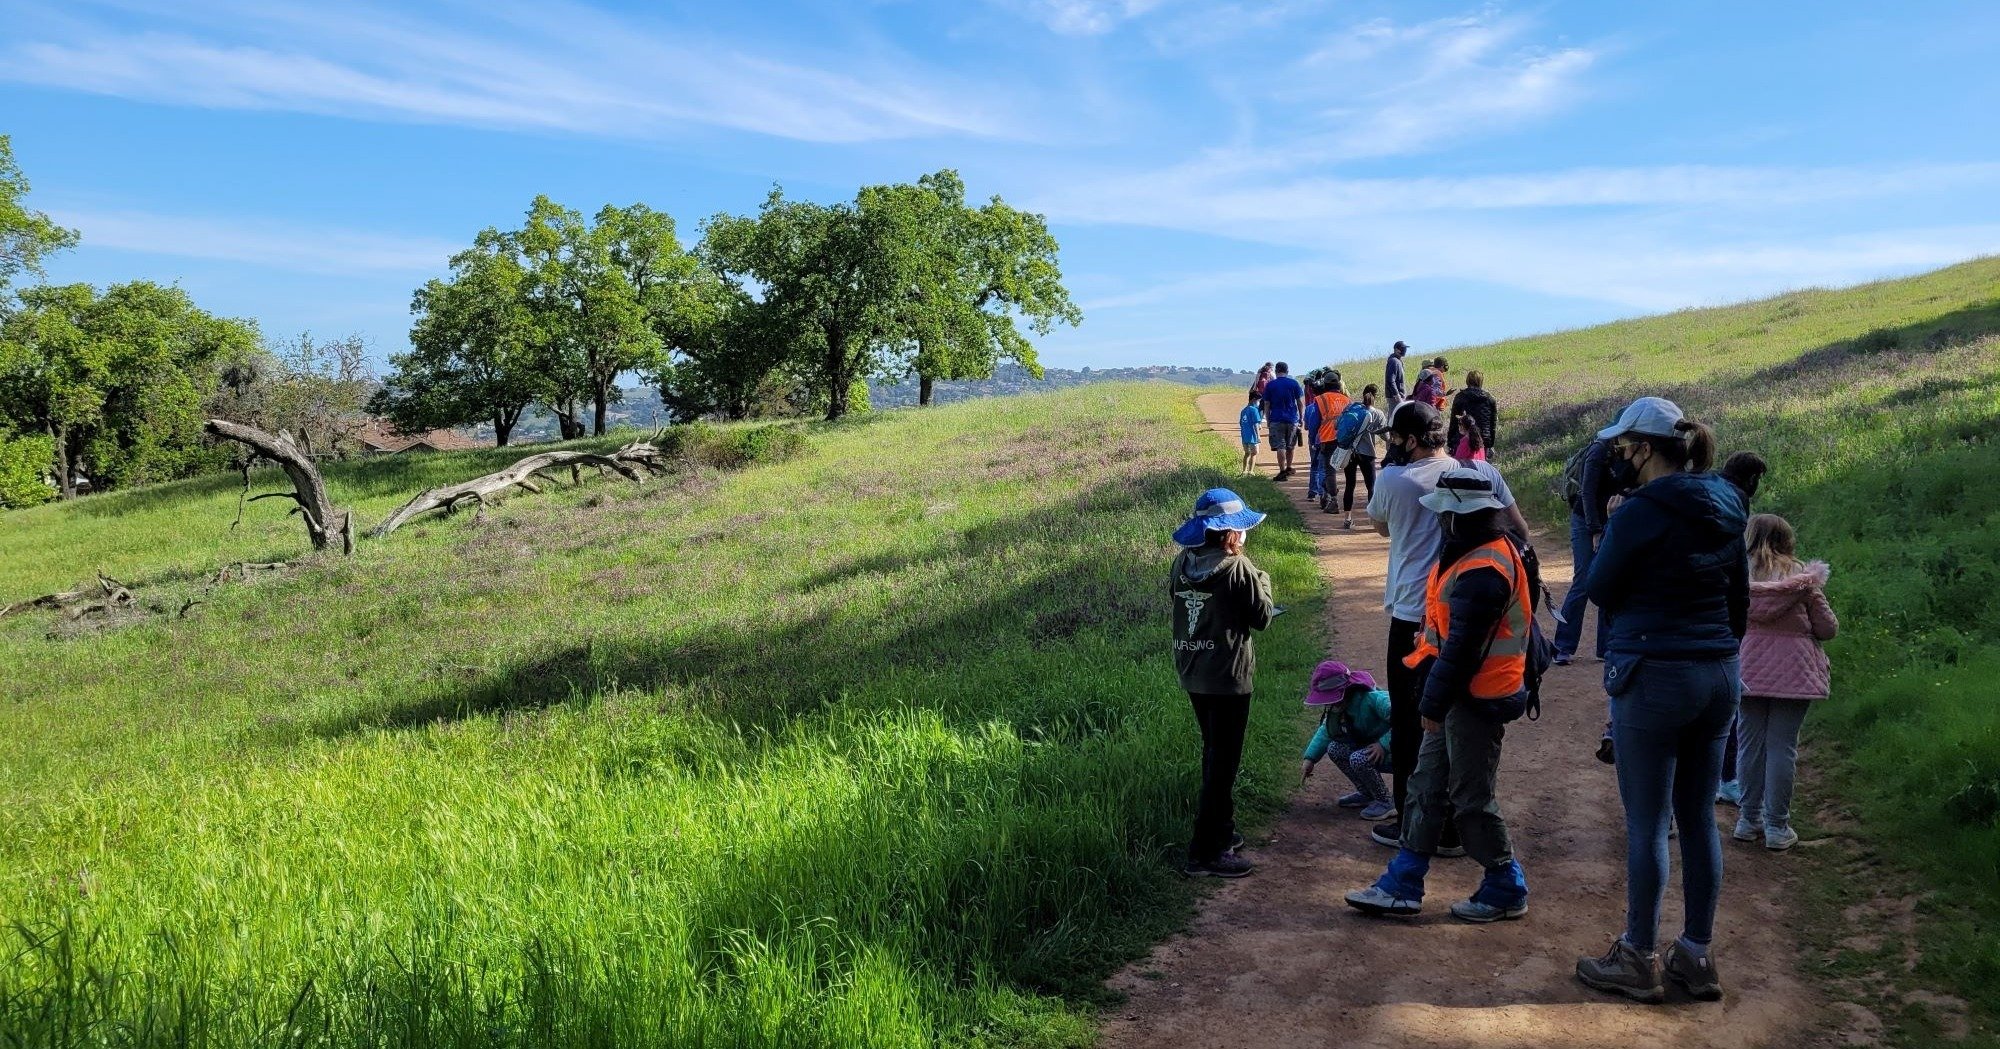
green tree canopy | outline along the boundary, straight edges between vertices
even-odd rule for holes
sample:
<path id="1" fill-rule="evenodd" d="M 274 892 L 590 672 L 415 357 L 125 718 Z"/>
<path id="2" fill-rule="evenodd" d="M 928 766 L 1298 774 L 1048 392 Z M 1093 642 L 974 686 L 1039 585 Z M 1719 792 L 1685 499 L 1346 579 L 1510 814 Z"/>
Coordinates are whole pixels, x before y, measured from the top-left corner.
<path id="1" fill-rule="evenodd" d="M 30 190 L 29 183 L 14 160 L 9 136 L 0 135 L 0 297 L 5 295 L 15 277 L 24 271 L 40 275 L 42 260 L 49 254 L 72 246 L 78 241 L 77 232 L 56 225 L 45 213 L 27 210 L 22 200 Z"/>
<path id="2" fill-rule="evenodd" d="M 508 445 L 513 429 L 539 390 L 531 370 L 538 331 L 526 299 L 527 275 L 506 236 L 491 228 L 479 235 L 473 247 L 453 257 L 451 279 L 429 281 L 414 294 L 410 352 L 391 356 L 393 372 L 370 403 L 370 410 L 405 432 L 491 423 L 498 446 Z"/>
<path id="3" fill-rule="evenodd" d="M 113 286 L 100 295 L 86 284 L 30 287 L 20 294 L 21 307 L 0 323 L 0 419 L 16 433 L 47 436 L 53 444 L 53 470 L 62 496 L 73 497 L 83 470 L 97 487 L 131 485 L 183 476 L 207 462 L 201 434 L 203 404 L 217 383 L 222 363 L 251 357 L 259 340 L 254 324 L 215 317 L 197 308 L 181 290 L 142 281 Z"/>

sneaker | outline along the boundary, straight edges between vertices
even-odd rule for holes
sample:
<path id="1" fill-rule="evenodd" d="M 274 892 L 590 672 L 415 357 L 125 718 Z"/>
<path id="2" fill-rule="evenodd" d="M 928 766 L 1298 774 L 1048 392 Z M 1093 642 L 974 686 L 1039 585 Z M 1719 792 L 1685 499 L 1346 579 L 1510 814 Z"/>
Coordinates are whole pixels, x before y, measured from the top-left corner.
<path id="1" fill-rule="evenodd" d="M 1735 840 L 1743 842 L 1755 842 L 1763 833 L 1763 826 L 1746 818 L 1739 818 L 1736 822 L 1732 835 Z"/>
<path id="2" fill-rule="evenodd" d="M 1524 917 L 1527 912 L 1527 906 L 1525 902 L 1509 907 L 1500 907 L 1474 900 L 1457 901 L 1449 908 L 1452 916 L 1468 923 L 1485 924 L 1508 920 L 1514 920 Z"/>
<path id="3" fill-rule="evenodd" d="M 1204 876 L 1234 879 L 1249 875 L 1254 869 L 1254 864 L 1231 853 L 1224 853 L 1205 862 L 1189 861 L 1184 868 L 1184 874 L 1190 877 Z"/>
<path id="4" fill-rule="evenodd" d="M 1677 985 L 1691 997 L 1697 1000 L 1710 1002 L 1723 1000 L 1723 991 L 1710 956 L 1696 957 L 1676 940 L 1665 953 L 1664 964 L 1665 977 Z"/>
<path id="5" fill-rule="evenodd" d="M 1788 827 L 1775 827 L 1767 826 L 1764 831 L 1764 845 L 1767 850 L 1774 851 L 1782 851 L 1789 850 L 1797 844 L 1800 838 L 1797 832 Z"/>
<path id="6" fill-rule="evenodd" d="M 1371 822 L 1379 822 L 1394 817 L 1399 814 L 1393 803 L 1385 800 L 1370 803 L 1360 812 L 1360 819 Z"/>
<path id="7" fill-rule="evenodd" d="M 1716 799 L 1717 804 L 1726 804 L 1740 807 L 1743 791 L 1740 782 L 1735 780 L 1721 782 L 1717 792 Z"/>
<path id="8" fill-rule="evenodd" d="M 1624 996 L 1643 1003 L 1656 1004 L 1664 1002 L 1665 994 L 1655 956 L 1641 953 L 1624 941 L 1622 937 L 1615 941 L 1606 954 L 1599 958 L 1582 958 L 1576 963 L 1575 972 L 1580 982 L 1596 990 Z"/>
<path id="9" fill-rule="evenodd" d="M 1246 843 L 1244 837 L 1239 833 L 1233 833 L 1230 842 L 1225 851 L 1229 853 L 1234 853 L 1240 850 Z"/>
<path id="10" fill-rule="evenodd" d="M 1401 845 L 1401 824 L 1399 820 L 1395 822 L 1385 822 L 1377 823 L 1370 829 L 1370 836 L 1376 843 L 1392 849 L 1399 849 Z"/>
<path id="11" fill-rule="evenodd" d="M 1351 518 L 1344 521 L 1343 528 L 1346 530 L 1354 530 L 1354 524 Z"/>
<path id="12" fill-rule="evenodd" d="M 1615 765 L 1615 748 L 1613 739 L 1609 736 L 1605 736 L 1600 741 L 1596 750 L 1596 757 L 1599 762 L 1608 765 Z"/>
<path id="13" fill-rule="evenodd" d="M 1361 808 L 1368 803 L 1366 796 L 1358 790 L 1341 796 L 1337 801 L 1337 807 L 1345 809 Z"/>
<path id="14" fill-rule="evenodd" d="M 1570 666 L 1573 662 L 1573 655 L 1566 653 L 1558 653 L 1553 658 L 1553 664 L 1556 666 Z"/>
<path id="15" fill-rule="evenodd" d="M 1346 893 L 1345 900 L 1350 906 L 1372 916 L 1414 916 L 1421 912 L 1421 901 L 1397 897 L 1375 885 L 1367 888 Z"/>

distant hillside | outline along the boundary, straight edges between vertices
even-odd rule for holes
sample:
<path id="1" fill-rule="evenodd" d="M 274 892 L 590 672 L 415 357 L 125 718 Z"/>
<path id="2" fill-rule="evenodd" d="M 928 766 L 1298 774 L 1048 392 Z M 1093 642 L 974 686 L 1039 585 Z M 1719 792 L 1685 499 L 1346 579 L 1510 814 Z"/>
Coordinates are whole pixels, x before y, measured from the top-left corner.
<path id="1" fill-rule="evenodd" d="M 1039 392 L 1106 382 L 1161 380 L 1198 386 L 1240 386 L 1247 389 L 1256 376 L 1254 372 L 1227 369 L 1161 365 L 1123 368 L 1073 370 L 1048 367 L 1039 381 L 1018 365 L 1003 362 L 990 380 L 942 381 L 935 385 L 934 398 L 937 403 L 949 403 L 976 398 Z M 916 406 L 920 386 L 915 378 L 892 384 L 875 383 L 870 386 L 871 403 L 876 408 Z"/>

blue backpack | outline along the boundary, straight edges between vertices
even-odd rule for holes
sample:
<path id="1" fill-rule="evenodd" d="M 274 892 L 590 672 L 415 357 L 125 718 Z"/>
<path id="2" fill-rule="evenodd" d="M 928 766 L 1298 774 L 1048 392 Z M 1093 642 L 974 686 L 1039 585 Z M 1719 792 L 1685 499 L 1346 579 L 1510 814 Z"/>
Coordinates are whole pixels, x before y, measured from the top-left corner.
<path id="1" fill-rule="evenodd" d="M 1335 444 L 1338 449 L 1352 450 L 1368 418 L 1370 409 L 1364 402 L 1356 401 L 1343 411 L 1338 419 L 1335 432 Z"/>

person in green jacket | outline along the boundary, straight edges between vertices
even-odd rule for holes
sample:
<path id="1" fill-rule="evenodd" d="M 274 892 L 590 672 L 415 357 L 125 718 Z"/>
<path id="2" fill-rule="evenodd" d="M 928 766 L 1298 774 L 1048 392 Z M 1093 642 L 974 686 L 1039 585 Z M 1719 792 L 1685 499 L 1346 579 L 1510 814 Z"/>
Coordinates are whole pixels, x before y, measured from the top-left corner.
<path id="1" fill-rule="evenodd" d="M 1175 663 L 1182 687 L 1189 695 L 1202 738 L 1201 788 L 1184 872 L 1190 876 L 1243 877 L 1254 867 L 1234 852 L 1241 842 L 1234 825 L 1233 785 L 1239 770 L 1253 687 L 1255 660 L 1251 631 L 1267 628 L 1280 610 L 1273 604 L 1269 578 L 1242 553 L 1248 532 L 1265 518 L 1229 489 L 1215 488 L 1201 494 L 1192 515 L 1172 536 L 1181 549 L 1171 567 L 1169 591 Z"/>
<path id="2" fill-rule="evenodd" d="M 1382 777 L 1390 769 L 1391 741 L 1390 698 L 1367 671 L 1351 670 L 1340 661 L 1326 660 L 1315 671 L 1304 705 L 1323 709 L 1321 720 L 1303 755 L 1302 780 L 1311 776 L 1318 761 L 1331 753 L 1336 764 L 1357 789 L 1337 800 L 1340 808 L 1362 809 L 1361 818 L 1375 823 L 1398 814 L 1392 796 Z"/>

